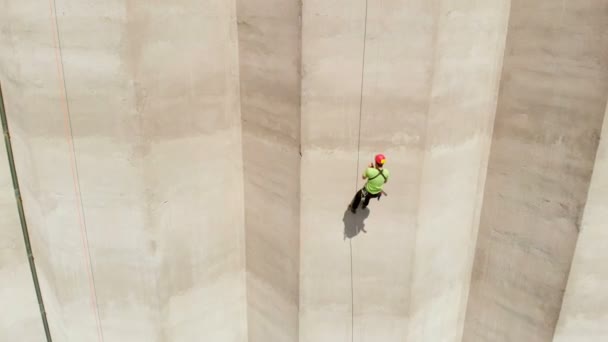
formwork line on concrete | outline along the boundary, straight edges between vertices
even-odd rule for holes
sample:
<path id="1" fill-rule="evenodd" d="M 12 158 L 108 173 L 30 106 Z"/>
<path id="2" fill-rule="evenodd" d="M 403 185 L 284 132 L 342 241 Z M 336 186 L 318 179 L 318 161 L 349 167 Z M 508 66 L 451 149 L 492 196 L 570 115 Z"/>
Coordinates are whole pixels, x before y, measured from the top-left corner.
<path id="1" fill-rule="evenodd" d="M 49 6 L 50 18 L 52 22 L 56 64 L 60 91 L 63 105 L 65 132 L 66 141 L 69 149 L 70 163 L 76 201 L 76 210 L 79 221 L 85 268 L 86 268 L 88 277 L 91 307 L 96 322 L 97 332 L 99 342 L 103 342 L 104 339 L 97 300 L 97 293 L 94 276 L 88 239 L 87 225 L 80 185 L 80 180 L 75 148 L 72 122 L 63 62 L 63 54 L 57 14 L 56 0 L 49 0 Z"/>

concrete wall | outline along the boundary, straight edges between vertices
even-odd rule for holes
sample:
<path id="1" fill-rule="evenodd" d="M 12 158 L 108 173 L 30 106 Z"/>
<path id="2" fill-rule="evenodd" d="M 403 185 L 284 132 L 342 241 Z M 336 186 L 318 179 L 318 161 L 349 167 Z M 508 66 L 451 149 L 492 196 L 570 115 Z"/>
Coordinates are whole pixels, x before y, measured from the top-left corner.
<path id="1" fill-rule="evenodd" d="M 313 1 L 303 4 L 303 147 L 302 176 L 301 341 L 342 341 L 354 336 L 355 341 L 377 340 L 392 341 L 407 338 L 418 341 L 458 341 L 462 331 L 480 202 L 483 185 L 509 10 L 507 1 L 494 1 L 481 4 L 454 1 L 430 2 L 369 2 L 361 123 L 361 137 L 359 146 L 359 108 L 365 15 L 365 1 L 329 3 Z M 371 212 L 359 213 L 355 221 L 366 219 L 367 236 L 344 241 L 339 240 L 343 224 L 337 214 L 344 210 L 356 188 L 361 185 L 359 173 L 377 151 L 387 153 L 394 180 L 387 185 L 389 194 L 380 205 L 373 203 Z M 443 241 L 436 236 L 451 236 Z"/>
<path id="2" fill-rule="evenodd" d="M 591 176 L 608 90 L 608 64 L 606 60 L 608 1 L 537 1 L 513 0 L 498 109 L 492 143 L 482 216 L 464 336 L 464 341 L 511 341 L 544 342 L 551 341 L 559 313 Z"/>
<path id="3" fill-rule="evenodd" d="M 486 171 L 505 43 L 510 1 L 497 0 L 480 2 L 458 1 L 440 1 L 434 10 L 435 20 L 432 77 L 426 122 L 425 153 L 421 168 L 421 180 L 413 274 L 408 341 L 461 341 L 470 279 L 484 188 Z"/>
<path id="4" fill-rule="evenodd" d="M 242 0 L 237 2 L 240 72 L 245 198 L 247 283 L 249 341 L 298 341 L 299 264 L 299 252 L 300 118 L 300 58 L 301 54 L 300 1 L 296 0 Z"/>
<path id="5" fill-rule="evenodd" d="M 0 143 L 0 301 L 5 309 L 0 318 L 0 340 L 13 341 L 36 342 L 45 340 L 45 336 L 32 278 L 30 271 L 20 223 L 3 136 Z M 0 6 L 4 9 L 0 15 L 0 46 L 7 47 L 12 45 L 9 22 L 10 8 L 7 0 L 2 0 Z M 11 69 L 9 59 L 10 55 L 3 52 L 0 57 L 0 82 L 4 82 Z"/>
<path id="6" fill-rule="evenodd" d="M 235 4 L 222 1 L 183 1 L 152 6 L 146 1 L 57 1 L 58 31 L 47 1 L 31 0 L 9 3 L 7 62 L 2 76 L 14 137 L 18 167 L 54 341 L 190 341 L 197 339 L 220 341 L 246 341 L 244 238 L 236 20 Z M 60 39 L 62 50 L 57 56 L 55 33 Z"/>
<path id="7" fill-rule="evenodd" d="M 359 117 L 365 17 L 365 1 L 308 1 L 303 4 L 302 157 L 300 323 L 300 341 L 350 341 L 353 334 L 355 341 L 375 340 L 390 341 L 402 339 L 406 334 L 411 261 L 415 220 L 421 141 L 419 133 L 423 123 L 427 94 L 424 82 L 428 82 L 428 36 L 419 34 L 428 30 L 430 23 L 424 3 L 408 4 L 399 1 L 371 2 L 368 11 L 368 33 L 362 117 Z M 380 149 L 388 155 L 388 167 L 397 181 L 389 182 L 387 189 L 390 195 L 379 202 L 373 201 L 368 211 L 361 210 L 354 218 L 346 210 L 357 188 L 361 186 L 360 173 Z M 394 43 L 396 37 L 411 42 L 409 46 Z M 356 228 L 365 219 L 367 234 Z M 360 119 L 361 123 L 361 150 L 359 155 L 358 146 Z M 411 115 L 402 114 L 407 107 Z"/>
<path id="8" fill-rule="evenodd" d="M 56 0 L 57 8 L 43 0 L 2 1 L 0 69 L 30 229 L 54 341 L 402 341 L 551 341 L 587 195 L 608 89 L 606 0 L 571 2 L 507 0 L 415 0 L 257 1 L 187 0 L 150 5 L 149 1 Z M 0 338 L 40 341 L 43 335 L 9 184 L 0 163 L 2 230 L 0 269 L 0 299 L 21 309 L 0 320 Z M 589 268 L 603 272 L 587 259 L 600 237 L 591 227 L 579 245 L 557 340 L 589 332 L 601 337 L 600 320 L 577 282 Z M 386 187 L 389 196 L 352 216 L 346 209 L 354 193 L 363 184 L 360 174 L 378 151 L 387 154 L 391 179 Z M 594 210 L 601 202 L 601 178 L 594 176 L 584 225 L 597 227 Z M 580 311 L 599 325 L 572 320 Z M 604 153 L 600 150 L 596 170 L 601 170 Z"/>
<path id="9" fill-rule="evenodd" d="M 608 118 L 605 117 L 601 137 L 581 226 L 581 231 L 579 236 L 557 327 L 553 342 L 564 342 L 603 341 L 608 340 L 608 293 L 606 285 L 608 281 L 608 257 L 606 253 L 606 243 L 608 239 L 608 232 L 605 227 L 608 220 Z"/>

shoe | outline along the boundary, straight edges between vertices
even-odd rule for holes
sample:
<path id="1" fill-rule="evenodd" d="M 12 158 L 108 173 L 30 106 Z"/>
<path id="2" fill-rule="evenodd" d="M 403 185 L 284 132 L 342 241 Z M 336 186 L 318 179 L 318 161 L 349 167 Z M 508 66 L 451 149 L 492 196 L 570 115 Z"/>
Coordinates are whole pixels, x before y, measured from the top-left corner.
<path id="1" fill-rule="evenodd" d="M 367 206 L 362 206 L 362 210 L 368 209 L 367 208 Z"/>
<path id="2" fill-rule="evenodd" d="M 354 214 L 356 214 L 356 209 L 352 207 L 350 207 L 350 211 Z"/>

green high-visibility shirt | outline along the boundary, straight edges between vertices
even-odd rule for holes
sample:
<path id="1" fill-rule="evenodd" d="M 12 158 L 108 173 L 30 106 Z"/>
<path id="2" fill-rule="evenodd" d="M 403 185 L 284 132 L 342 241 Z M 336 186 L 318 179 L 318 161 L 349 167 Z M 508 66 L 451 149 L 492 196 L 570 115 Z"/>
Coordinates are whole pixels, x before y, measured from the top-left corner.
<path id="1" fill-rule="evenodd" d="M 387 169 L 383 169 L 382 172 L 384 176 L 380 175 L 380 171 L 375 168 L 367 168 L 363 175 L 367 177 L 367 182 L 365 186 L 366 191 L 372 194 L 377 194 L 381 192 L 383 186 L 389 177 L 389 172 Z"/>

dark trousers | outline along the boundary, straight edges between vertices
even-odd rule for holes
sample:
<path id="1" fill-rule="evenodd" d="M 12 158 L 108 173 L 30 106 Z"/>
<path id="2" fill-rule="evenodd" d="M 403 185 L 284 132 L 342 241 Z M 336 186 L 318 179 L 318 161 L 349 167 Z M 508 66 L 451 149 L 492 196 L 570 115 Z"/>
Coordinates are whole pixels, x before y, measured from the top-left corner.
<path id="1" fill-rule="evenodd" d="M 371 194 L 366 191 L 365 188 L 361 188 L 355 195 L 351 204 L 351 208 L 355 210 L 358 208 L 362 197 L 363 197 L 363 208 L 366 208 L 369 204 L 370 200 L 373 198 L 378 198 L 380 197 L 382 193 L 381 192 L 377 194 Z"/>

